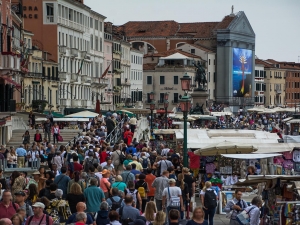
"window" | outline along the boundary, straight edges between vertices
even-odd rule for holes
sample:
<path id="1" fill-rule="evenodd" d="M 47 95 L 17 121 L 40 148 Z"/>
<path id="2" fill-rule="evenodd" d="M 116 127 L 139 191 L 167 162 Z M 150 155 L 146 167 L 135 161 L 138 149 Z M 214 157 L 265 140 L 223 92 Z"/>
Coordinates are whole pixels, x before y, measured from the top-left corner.
<path id="1" fill-rule="evenodd" d="M 210 82 L 210 71 L 208 74 L 208 82 Z"/>
<path id="2" fill-rule="evenodd" d="M 254 91 L 260 91 L 260 84 L 258 83 L 256 83 L 256 90 Z"/>
<path id="3" fill-rule="evenodd" d="M 152 76 L 147 76 L 147 85 L 151 85 L 152 83 Z"/>
<path id="4" fill-rule="evenodd" d="M 98 37 L 95 37 L 95 50 L 99 51 L 99 44 Z"/>
<path id="5" fill-rule="evenodd" d="M 210 58 L 209 60 L 209 66 L 210 64 Z"/>
<path id="6" fill-rule="evenodd" d="M 195 54 L 195 49 L 191 49 L 191 54 Z"/>
<path id="7" fill-rule="evenodd" d="M 174 97 L 173 100 L 174 98 L 174 103 L 178 103 L 178 93 L 174 93 Z"/>
<path id="8" fill-rule="evenodd" d="M 160 85 L 164 85 L 165 83 L 165 76 L 160 76 Z"/>
<path id="9" fill-rule="evenodd" d="M 178 76 L 174 76 L 174 85 L 178 85 Z"/>
<path id="10" fill-rule="evenodd" d="M 95 19 L 95 30 L 98 30 L 98 20 Z"/>
<path id="11" fill-rule="evenodd" d="M 162 103 L 164 102 L 164 93 L 160 93 L 160 97 L 159 102 Z"/>
<path id="12" fill-rule="evenodd" d="M 52 3 L 46 3 L 46 15 L 47 23 L 53 23 L 54 21 L 54 4 Z"/>
<path id="13" fill-rule="evenodd" d="M 100 20 L 99 22 L 100 28 L 99 26 L 100 30 L 101 32 L 103 28 L 103 24 Z"/>
<path id="14" fill-rule="evenodd" d="M 90 39 L 91 49 L 93 49 L 93 36 L 92 34 Z"/>
<path id="15" fill-rule="evenodd" d="M 90 28 L 93 28 L 93 19 L 94 18 L 90 17 Z"/>
<path id="16" fill-rule="evenodd" d="M 102 38 L 100 36 L 100 50 L 102 53 Z"/>

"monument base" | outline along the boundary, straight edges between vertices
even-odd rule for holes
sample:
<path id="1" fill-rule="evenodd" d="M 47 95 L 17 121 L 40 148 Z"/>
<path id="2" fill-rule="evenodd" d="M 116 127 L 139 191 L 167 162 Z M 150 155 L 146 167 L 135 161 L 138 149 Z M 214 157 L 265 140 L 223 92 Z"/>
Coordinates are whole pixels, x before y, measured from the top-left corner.
<path id="1" fill-rule="evenodd" d="M 208 109 L 206 107 L 207 102 L 209 94 L 208 95 L 207 91 L 193 91 L 195 92 L 191 93 L 191 97 L 193 98 L 193 105 L 196 105 L 196 103 L 199 103 L 200 107 L 203 103 L 203 107 L 204 115 L 209 115 L 210 113 Z"/>

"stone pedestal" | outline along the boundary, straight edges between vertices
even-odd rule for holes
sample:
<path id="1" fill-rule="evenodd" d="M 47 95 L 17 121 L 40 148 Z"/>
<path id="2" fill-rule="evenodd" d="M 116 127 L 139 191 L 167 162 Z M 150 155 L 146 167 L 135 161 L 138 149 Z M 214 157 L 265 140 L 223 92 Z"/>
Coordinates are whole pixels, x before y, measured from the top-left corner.
<path id="1" fill-rule="evenodd" d="M 191 93 L 191 97 L 193 98 L 193 104 L 195 107 L 196 103 L 199 103 L 200 107 L 203 103 L 203 110 L 205 115 L 209 115 L 210 113 L 208 109 L 206 107 L 206 102 L 208 99 L 209 93 L 208 95 L 207 91 L 193 91 L 195 92 Z"/>

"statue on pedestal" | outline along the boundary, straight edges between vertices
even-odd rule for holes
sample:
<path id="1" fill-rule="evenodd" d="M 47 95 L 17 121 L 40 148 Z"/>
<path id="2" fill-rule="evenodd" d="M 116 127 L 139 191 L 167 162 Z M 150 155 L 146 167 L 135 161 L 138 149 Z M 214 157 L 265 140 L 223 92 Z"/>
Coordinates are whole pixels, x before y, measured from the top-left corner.
<path id="1" fill-rule="evenodd" d="M 197 69 L 196 71 L 195 82 L 198 82 L 198 88 L 197 88 L 193 91 L 206 91 L 205 86 L 206 83 L 207 85 L 206 72 L 205 74 L 205 69 L 201 64 L 199 60 L 197 64 L 193 63 L 193 64 Z"/>
<path id="2" fill-rule="evenodd" d="M 199 114 L 204 115 L 203 105 L 204 105 L 203 103 L 200 107 L 199 103 L 196 103 L 196 106 L 190 110 L 190 114 Z"/>

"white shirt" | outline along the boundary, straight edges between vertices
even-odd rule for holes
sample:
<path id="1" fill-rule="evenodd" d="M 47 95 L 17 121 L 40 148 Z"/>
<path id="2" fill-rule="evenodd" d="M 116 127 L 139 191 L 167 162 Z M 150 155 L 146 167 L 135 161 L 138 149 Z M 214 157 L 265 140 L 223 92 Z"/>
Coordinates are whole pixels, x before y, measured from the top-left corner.
<path id="1" fill-rule="evenodd" d="M 166 148 L 162 149 L 161 155 L 163 156 L 167 156 L 167 155 L 170 150 L 169 148 Z"/>
<path id="2" fill-rule="evenodd" d="M 200 195 L 205 195 L 205 192 L 202 190 L 201 189 Z M 209 188 L 205 190 L 208 190 L 209 191 L 214 189 Z M 214 191 L 214 192 L 217 197 L 217 194 L 215 190 Z"/>
<path id="3" fill-rule="evenodd" d="M 174 196 L 179 197 L 182 195 L 181 189 L 179 187 L 175 186 L 173 187 L 168 187 L 163 190 L 162 196 L 165 196 L 167 199 L 167 206 L 171 205 L 170 204 L 170 197 Z M 170 196 L 169 194 L 170 191 Z"/>
<path id="4" fill-rule="evenodd" d="M 57 134 L 58 134 L 59 128 L 54 127 L 54 133 Z"/>
<path id="5" fill-rule="evenodd" d="M 37 161 L 37 157 L 35 156 L 39 156 L 39 152 L 35 150 L 36 151 L 29 150 L 31 151 L 28 151 L 27 155 L 32 156 L 29 158 L 29 162 L 36 161 Z"/>

